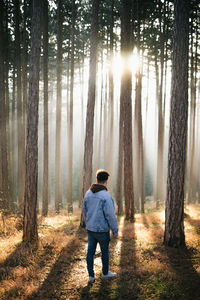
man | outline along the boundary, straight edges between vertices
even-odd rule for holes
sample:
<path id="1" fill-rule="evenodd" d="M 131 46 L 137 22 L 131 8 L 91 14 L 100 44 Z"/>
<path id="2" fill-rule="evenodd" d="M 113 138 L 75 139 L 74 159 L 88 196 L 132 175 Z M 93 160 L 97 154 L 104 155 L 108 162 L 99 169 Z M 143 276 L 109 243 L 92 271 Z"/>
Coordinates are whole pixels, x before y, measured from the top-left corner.
<path id="1" fill-rule="evenodd" d="M 84 199 L 82 212 L 85 219 L 88 237 L 87 263 L 87 267 L 89 275 L 89 283 L 93 283 L 95 281 L 94 266 L 94 257 L 96 249 L 97 243 L 101 244 L 100 245 L 102 258 L 102 279 L 112 278 L 116 276 L 116 273 L 109 272 L 109 252 L 110 232 L 110 228 L 114 237 L 118 237 L 118 225 L 117 220 L 115 214 L 115 210 L 114 201 L 112 197 L 107 190 L 107 185 L 109 174 L 106 170 L 101 169 L 96 172 L 96 183 L 92 185 L 85 195 Z"/>

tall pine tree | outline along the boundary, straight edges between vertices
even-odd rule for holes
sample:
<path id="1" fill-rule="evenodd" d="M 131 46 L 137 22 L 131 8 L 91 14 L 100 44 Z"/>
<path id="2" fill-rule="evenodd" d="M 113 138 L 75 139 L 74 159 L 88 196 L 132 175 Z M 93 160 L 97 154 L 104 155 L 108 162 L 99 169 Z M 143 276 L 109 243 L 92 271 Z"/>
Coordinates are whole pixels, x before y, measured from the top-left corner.
<path id="1" fill-rule="evenodd" d="M 39 82 L 40 60 L 41 27 L 41 0 L 33 0 L 32 15 L 32 19 L 31 26 L 32 24 L 31 43 L 30 64 L 29 87 L 28 101 L 27 120 L 27 132 L 26 155 L 26 166 L 25 187 L 24 210 L 23 240 L 24 242 L 29 243 L 33 243 L 37 242 L 38 238 L 37 223 L 37 215 L 36 211 L 37 203 L 37 191 L 38 169 L 38 114 L 39 92 Z"/>
<path id="2" fill-rule="evenodd" d="M 164 240 L 165 245 L 176 247 L 185 245 L 184 222 L 184 189 L 186 150 L 187 127 L 188 109 L 188 37 L 189 31 L 188 2 L 187 0 L 174 0 L 174 39 L 173 50 L 172 73 L 171 105 L 170 118 L 169 146 L 168 161 L 167 195 L 166 204 L 166 213 Z"/>

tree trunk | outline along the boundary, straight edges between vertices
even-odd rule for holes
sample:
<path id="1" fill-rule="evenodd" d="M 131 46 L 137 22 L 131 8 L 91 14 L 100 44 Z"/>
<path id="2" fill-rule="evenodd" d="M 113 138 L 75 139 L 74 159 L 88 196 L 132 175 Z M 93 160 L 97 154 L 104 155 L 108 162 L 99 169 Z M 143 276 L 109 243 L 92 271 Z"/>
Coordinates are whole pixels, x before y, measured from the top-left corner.
<path id="1" fill-rule="evenodd" d="M 111 7 L 110 12 L 111 16 L 111 20 L 109 32 L 110 38 L 110 46 L 109 44 L 110 52 L 110 60 L 109 79 L 109 130 L 110 134 L 109 141 L 109 154 L 110 152 L 113 157 L 114 155 L 114 85 L 113 70 L 112 66 L 113 56 L 114 36 L 114 31 L 113 33 L 114 25 L 114 0 L 111 0 Z M 108 157 L 109 165 L 109 170 L 111 173 L 112 175 L 113 171 L 113 166 L 114 160 L 109 158 Z"/>
<path id="2" fill-rule="evenodd" d="M 2 208 L 4 212 L 8 212 L 9 210 L 9 200 L 8 179 L 8 165 L 7 144 L 6 122 L 6 114 L 5 93 L 5 88 L 4 67 L 5 60 L 4 53 L 4 38 L 3 21 L 4 17 L 3 14 L 4 8 L 4 4 L 2 0 L 0 2 L 0 129 L 1 127 L 0 134 L 0 138 L 1 152 L 0 150 L 1 158 L 1 170 L 0 170 L 2 177 L 1 175 L 2 187 L 1 185 L 2 191 L 1 189 L 2 196 L 1 194 L 2 202 Z"/>
<path id="3" fill-rule="evenodd" d="M 49 151 L 48 147 L 49 143 L 48 132 L 48 38 L 48 0 L 44 0 L 46 1 L 43 1 L 43 63 L 44 85 L 44 136 L 43 157 L 44 162 L 43 167 L 43 187 L 42 208 L 42 215 L 45 216 L 48 214 L 48 206 L 49 184 Z"/>
<path id="4" fill-rule="evenodd" d="M 17 166 L 17 154 L 15 150 L 17 148 L 16 143 L 16 98 L 16 74 L 15 61 L 15 57 L 14 55 L 13 72 L 13 77 L 12 79 L 13 83 L 12 88 L 13 89 L 12 94 L 12 105 L 11 130 L 11 146 L 10 144 L 11 150 L 11 190 L 13 206 L 16 206 L 17 200 L 17 182 L 16 178 Z"/>
<path id="5" fill-rule="evenodd" d="M 121 0 L 122 15 L 121 24 L 122 28 L 121 43 L 121 52 L 124 62 L 124 67 L 122 76 L 121 81 L 121 97 L 124 104 L 124 166 L 124 183 L 125 205 L 125 209 L 126 219 L 134 220 L 134 204 L 133 181 L 133 172 L 132 149 L 132 101 L 131 97 L 132 89 L 132 74 L 129 68 L 129 59 L 128 59 L 132 52 L 132 48 L 131 17 L 131 1 Z"/>
<path id="6" fill-rule="evenodd" d="M 143 214 L 144 212 L 144 201 L 145 197 L 144 186 L 144 166 L 143 143 L 142 114 L 142 74 L 140 70 L 137 77 L 136 92 L 135 115 L 135 119 L 136 123 L 135 126 L 137 129 L 137 133 L 138 139 L 136 142 L 138 147 L 137 160 L 139 165 L 138 172 L 137 176 L 139 177 L 138 184 L 139 189 L 140 205 L 140 209 Z"/>
<path id="7" fill-rule="evenodd" d="M 160 78 L 158 96 L 158 130 L 157 151 L 157 170 L 156 201 L 156 207 L 158 208 L 160 204 L 164 202 L 164 125 L 163 104 L 163 88 L 164 66 L 164 44 L 165 42 L 164 37 L 165 19 L 163 26 L 161 17 L 159 22 L 160 24 Z M 160 16 L 162 16 L 162 10 L 161 6 L 165 4 L 160 3 Z M 165 15 L 165 8 L 164 10 L 164 17 Z"/>
<path id="8" fill-rule="evenodd" d="M 184 222 L 184 186 L 186 142 L 187 134 L 188 102 L 188 29 L 189 25 L 188 10 L 188 0 L 175 0 L 174 3 L 174 41 L 173 50 L 172 73 L 171 105 L 170 118 L 169 146 L 168 161 L 167 193 L 165 217 L 165 223 L 164 244 L 173 247 L 177 247 L 185 245 Z"/>
<path id="9" fill-rule="evenodd" d="M 135 205 L 138 210 L 139 211 L 144 212 L 144 199 L 145 195 L 144 190 L 144 168 L 143 145 L 143 140 L 142 117 L 142 77 L 143 67 L 142 64 L 136 74 L 136 82 L 135 105 L 135 113 L 134 122 L 135 128 L 134 126 L 135 138 L 135 167 L 134 169 L 136 170 L 135 175 L 136 179 L 135 180 L 136 182 L 134 191 L 136 192 L 135 197 Z M 141 50 L 140 33 L 141 29 L 141 25 L 139 5 L 138 0 L 137 2 L 137 41 L 136 39 L 137 51 L 138 57 L 140 57 Z"/>
<path id="10" fill-rule="evenodd" d="M 57 88 L 57 93 L 56 114 L 56 146 L 55 167 L 55 209 L 57 213 L 59 212 L 62 205 L 62 197 L 61 176 L 61 118 L 62 96 L 62 39 L 63 41 L 62 32 L 63 23 L 62 8 L 62 0 L 57 1 L 58 5 L 57 26 L 58 31 L 57 34 Z"/>
<path id="11" fill-rule="evenodd" d="M 88 99 L 87 109 L 86 124 L 86 129 L 85 144 L 84 163 L 83 196 L 91 184 L 92 168 L 93 145 L 93 133 L 94 115 L 95 99 L 96 93 L 95 95 L 96 83 L 96 70 L 97 48 L 98 25 L 98 19 L 99 1 L 93 0 L 92 3 L 92 14 L 91 31 L 91 35 L 90 58 L 90 71 L 89 76 Z"/>
<path id="12" fill-rule="evenodd" d="M 5 49 L 4 47 L 5 55 L 5 71 L 4 69 L 5 75 L 5 108 L 6 128 L 6 133 L 7 153 L 7 159 L 8 177 L 9 195 L 8 193 L 9 200 L 9 204 L 10 208 L 13 208 L 11 189 L 10 190 L 11 182 L 11 157 L 12 155 L 10 149 L 10 119 L 9 121 L 10 114 L 9 97 L 10 99 L 9 90 L 9 82 L 10 66 L 9 62 L 10 58 L 9 43 L 10 36 L 9 31 L 9 18 L 8 14 L 9 6 L 8 2 L 6 0 L 5 9 Z"/>
<path id="13" fill-rule="evenodd" d="M 96 83 L 96 65 L 97 55 L 98 33 L 98 22 L 99 0 L 92 0 L 92 15 L 91 26 L 90 49 L 90 66 L 89 75 L 88 98 L 86 124 L 85 144 L 84 159 L 83 182 L 83 198 L 85 193 L 88 189 L 91 183 L 92 171 L 92 167 L 93 145 L 93 141 L 94 119 L 94 113 L 95 101 L 96 93 L 95 95 Z M 83 218 L 81 218 L 81 225 L 84 225 Z"/>
<path id="14" fill-rule="evenodd" d="M 75 37 L 75 31 L 76 11 L 75 0 L 73 0 L 72 3 L 72 17 L 71 38 L 71 75 L 70 88 L 70 92 L 69 121 L 69 125 L 68 148 L 68 182 L 67 184 L 68 188 L 67 190 L 68 212 L 73 212 L 72 191 L 72 186 L 73 166 L 73 113 L 74 83 L 74 63 L 75 47 L 74 43 Z"/>
<path id="15" fill-rule="evenodd" d="M 193 18 L 191 21 L 191 47 L 190 51 L 191 55 L 190 64 L 190 100 L 191 98 L 190 105 L 189 126 L 189 141 L 188 150 L 189 154 L 188 165 L 189 163 L 188 169 L 189 167 L 188 173 L 189 177 L 188 188 L 188 203 L 195 203 L 196 199 L 195 180 L 195 158 L 194 160 L 195 152 L 195 133 L 196 103 L 196 97 L 195 66 L 195 61 L 194 52 L 193 47 L 194 49 L 193 32 Z"/>
<path id="16" fill-rule="evenodd" d="M 24 0 L 24 12 L 23 17 L 24 15 L 23 26 L 23 48 L 22 69 L 22 87 L 21 100 L 18 106 L 21 110 L 20 115 L 20 121 L 18 118 L 18 123 L 21 127 L 20 132 L 20 141 L 18 141 L 21 145 L 21 151 L 20 149 L 21 155 L 20 153 L 21 164 L 20 169 L 21 167 L 21 182 L 22 186 L 19 189 L 19 200 L 21 197 L 22 201 L 21 206 L 23 207 L 24 194 L 25 184 L 25 144 L 26 128 L 27 106 L 27 97 L 28 97 L 27 93 L 28 85 L 27 73 L 28 59 L 28 54 L 27 33 L 27 0 Z"/>
<path id="17" fill-rule="evenodd" d="M 81 126 L 80 130 L 81 134 L 80 145 L 80 175 L 79 173 L 80 178 L 79 183 L 80 181 L 79 192 L 79 208 L 81 208 L 82 202 L 82 196 L 83 180 L 82 182 L 83 174 L 83 166 L 84 140 L 84 131 L 85 133 L 84 126 L 84 42 L 83 45 L 83 49 L 82 64 L 82 68 L 81 65 L 81 61 L 79 66 L 80 70 L 80 76 L 81 94 Z"/>
<path id="18" fill-rule="evenodd" d="M 123 150 L 124 130 L 124 105 L 122 95 L 120 98 L 120 110 L 119 129 L 119 135 L 118 154 L 118 167 L 117 186 L 117 190 L 116 197 L 118 209 L 118 214 L 119 216 L 123 215 L 123 198 L 122 191 L 123 173 L 123 160 L 124 154 Z"/>
<path id="19" fill-rule="evenodd" d="M 30 64 L 29 87 L 28 101 L 27 120 L 27 133 L 26 156 L 26 165 L 25 188 L 24 211 L 23 240 L 24 242 L 33 244 L 38 241 L 37 220 L 37 215 L 36 211 L 37 203 L 37 190 L 38 168 L 38 114 L 39 92 L 39 82 L 40 60 L 40 53 L 41 31 L 40 33 L 41 25 L 41 8 L 41 4 L 40 0 L 33 0 L 32 15 L 32 27 L 31 43 Z"/>
<path id="20" fill-rule="evenodd" d="M 17 84 L 17 120 L 18 152 L 18 200 L 19 210 L 22 211 L 24 195 L 24 175 L 23 152 L 23 146 L 24 148 L 23 139 L 23 117 L 22 96 L 22 83 L 21 78 L 22 74 L 21 69 L 21 53 L 20 32 L 20 5 L 19 0 L 15 0 L 15 40 L 16 62 Z"/>
<path id="21" fill-rule="evenodd" d="M 96 159 L 94 163 L 96 169 L 100 168 L 101 158 L 102 142 L 103 122 L 103 101 L 104 97 L 103 90 L 103 72 L 101 72 L 101 89 L 100 106 L 99 126 L 99 138 L 96 140 L 98 141 L 97 152 Z M 103 70 L 103 54 L 102 52 L 101 67 Z M 98 128 L 97 129 L 98 131 Z"/>
<path id="22" fill-rule="evenodd" d="M 109 160 L 108 156 L 109 150 L 108 151 L 109 145 L 108 140 L 109 142 L 108 133 L 108 101 L 107 92 L 108 88 L 107 79 L 107 74 L 105 73 L 105 78 L 104 95 L 104 116 L 103 121 L 104 129 L 103 133 L 104 147 L 104 167 L 107 169 L 109 169 Z M 110 184 L 110 179 L 109 182 Z"/>

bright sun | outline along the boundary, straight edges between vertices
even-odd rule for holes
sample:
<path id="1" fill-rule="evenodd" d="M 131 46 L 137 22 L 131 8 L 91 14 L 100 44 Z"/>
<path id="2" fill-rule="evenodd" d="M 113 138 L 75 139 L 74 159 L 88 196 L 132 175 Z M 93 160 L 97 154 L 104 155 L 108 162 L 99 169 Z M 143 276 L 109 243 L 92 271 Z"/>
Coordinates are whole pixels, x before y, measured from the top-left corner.
<path id="1" fill-rule="evenodd" d="M 129 68 L 129 70 L 132 71 L 133 74 L 136 74 L 139 70 L 141 64 L 140 62 L 140 58 L 138 54 L 137 54 L 135 50 L 134 50 L 132 54 L 129 58 L 129 64 L 128 62 Z M 112 67 L 114 74 L 118 74 L 120 77 L 123 69 L 123 67 L 122 58 L 120 54 L 118 54 L 113 58 Z"/>

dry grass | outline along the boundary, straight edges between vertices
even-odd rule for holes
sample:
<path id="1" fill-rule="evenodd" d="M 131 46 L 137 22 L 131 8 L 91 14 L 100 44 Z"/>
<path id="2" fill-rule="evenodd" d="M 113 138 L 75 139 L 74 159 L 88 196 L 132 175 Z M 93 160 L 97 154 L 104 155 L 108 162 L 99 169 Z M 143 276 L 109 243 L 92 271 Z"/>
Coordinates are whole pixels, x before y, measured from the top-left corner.
<path id="1" fill-rule="evenodd" d="M 183 249 L 171 249 L 163 246 L 164 218 L 164 211 L 150 211 L 145 215 L 137 214 L 135 224 L 124 221 L 124 217 L 119 219 L 119 238 L 111 240 L 111 269 L 119 274 L 116 279 L 105 282 L 100 281 L 101 265 L 101 260 L 99 248 L 95 259 L 96 281 L 93 286 L 87 286 L 87 276 L 85 259 L 87 243 L 85 231 L 79 231 L 79 222 L 80 212 L 78 211 L 72 216 L 62 212 L 59 216 L 52 213 L 47 218 L 39 217 L 38 222 L 40 241 L 38 249 L 27 248 L 21 242 L 22 237 L 21 226 L 21 219 L 14 216 L 7 217 L 5 227 L 1 230 L 0 251 L 0 299 L 88 299 L 172 299 L 187 299 L 196 300 L 200 298 L 200 205 L 189 205 L 185 211 L 185 229 L 187 248 Z M 0 222 L 0 229 L 4 227 Z"/>

